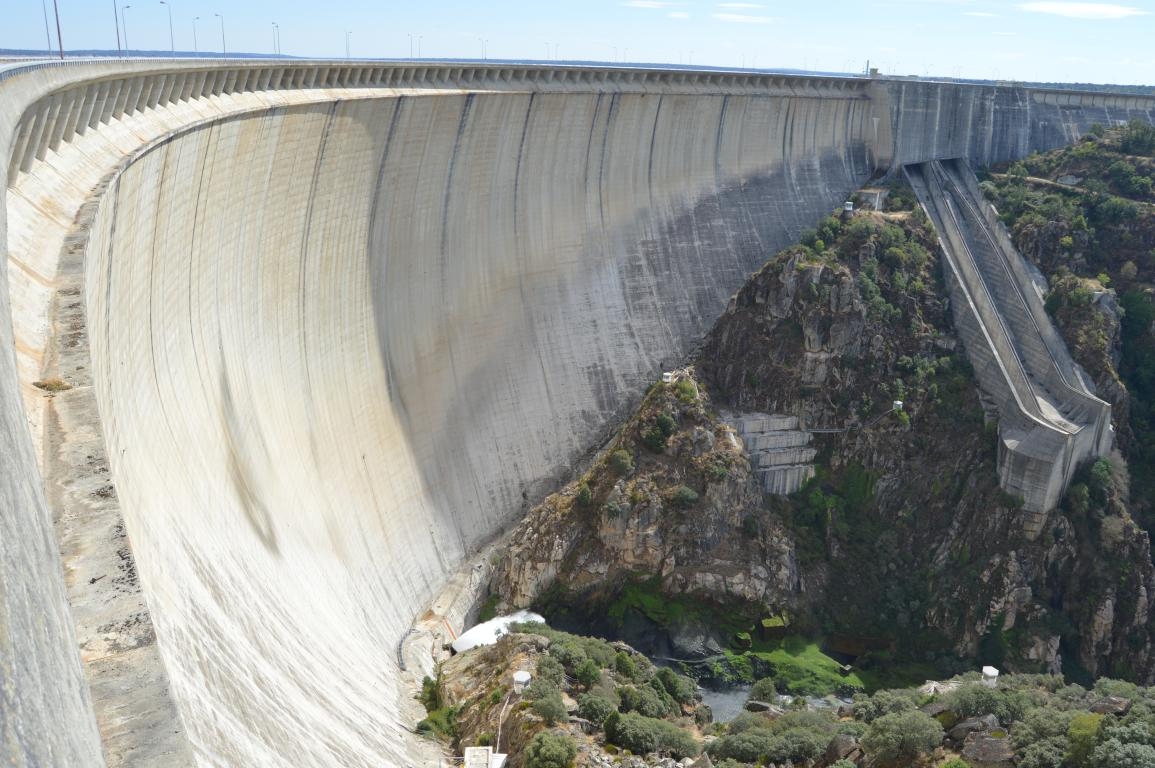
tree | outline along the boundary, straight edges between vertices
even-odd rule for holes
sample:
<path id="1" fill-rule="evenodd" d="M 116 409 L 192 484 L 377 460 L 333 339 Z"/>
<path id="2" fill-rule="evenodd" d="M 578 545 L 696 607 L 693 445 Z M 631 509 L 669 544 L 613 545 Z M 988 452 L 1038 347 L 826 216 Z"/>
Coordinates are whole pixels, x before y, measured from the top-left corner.
<path id="1" fill-rule="evenodd" d="M 532 703 L 532 711 L 544 720 L 547 725 L 551 726 L 559 722 L 568 722 L 568 714 L 560 692 L 555 690 L 553 693 L 543 696 Z"/>
<path id="2" fill-rule="evenodd" d="M 638 669 L 636 664 L 630 655 L 620 650 L 616 655 L 614 663 L 615 671 L 621 676 L 631 680 L 637 679 Z"/>
<path id="3" fill-rule="evenodd" d="M 872 757 L 883 761 L 903 759 L 913 759 L 924 753 L 932 751 L 942 743 L 943 729 L 939 722 L 921 711 L 915 710 L 884 715 L 873 722 L 862 741 L 865 751 Z"/>
<path id="4" fill-rule="evenodd" d="M 1091 756 L 1097 740 L 1103 715 L 1095 713 L 1081 713 L 1073 717 L 1068 727 L 1067 737 L 1068 743 L 1067 764 L 1073 768 L 1083 768 L 1090 765 Z"/>
<path id="5" fill-rule="evenodd" d="M 633 472 L 634 466 L 633 458 L 630 453 L 624 450 L 616 450 L 609 456 L 609 465 L 611 470 L 619 476 L 626 476 Z"/>
<path id="6" fill-rule="evenodd" d="M 1095 747 L 1091 760 L 1091 765 L 1095 768 L 1155 768 L 1155 748 L 1147 744 L 1131 743 L 1123 743 L 1116 739 L 1112 738 Z"/>
<path id="7" fill-rule="evenodd" d="M 658 669 L 656 676 L 667 693 L 677 702 L 681 704 L 686 704 L 693 700 L 697 692 L 697 685 L 694 680 L 684 675 L 679 674 L 668 668 Z"/>
<path id="8" fill-rule="evenodd" d="M 580 697 L 578 712 L 580 717 L 600 727 L 604 722 L 617 708 L 613 702 L 606 698 L 592 694 L 587 694 Z"/>
<path id="9" fill-rule="evenodd" d="M 597 663 L 588 658 L 578 666 L 575 672 L 575 678 L 587 691 L 601 679 L 601 669 Z"/>
<path id="10" fill-rule="evenodd" d="M 760 679 L 754 683 L 749 693 L 748 700 L 767 702 L 775 702 L 777 695 L 777 691 L 774 678 L 770 677 L 766 677 Z"/>
<path id="11" fill-rule="evenodd" d="M 882 690 L 870 697 L 854 703 L 853 712 L 855 719 L 870 723 L 885 715 L 908 711 L 916 709 L 915 703 L 909 696 L 899 692 L 887 690 Z"/>
<path id="12" fill-rule="evenodd" d="M 577 754 L 577 748 L 572 738 L 567 735 L 545 731 L 535 735 L 525 750 L 525 768 L 570 768 Z"/>
<path id="13" fill-rule="evenodd" d="M 687 508 L 696 503 L 699 497 L 697 493 L 692 489 L 685 485 L 680 485 L 673 493 L 671 499 L 674 505 L 680 508 Z"/>

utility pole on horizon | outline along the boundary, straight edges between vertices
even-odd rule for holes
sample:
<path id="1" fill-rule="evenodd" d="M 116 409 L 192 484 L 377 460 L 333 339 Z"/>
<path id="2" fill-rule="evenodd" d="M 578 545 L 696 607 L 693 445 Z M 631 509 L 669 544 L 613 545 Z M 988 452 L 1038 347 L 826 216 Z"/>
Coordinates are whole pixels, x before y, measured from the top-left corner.
<path id="1" fill-rule="evenodd" d="M 214 15 L 220 18 L 221 35 L 222 45 L 222 56 L 227 56 L 227 51 L 225 35 L 225 30 L 224 15 L 215 12 Z"/>
<path id="2" fill-rule="evenodd" d="M 120 24 L 119 17 L 117 13 L 116 0 L 112 0 L 114 15 L 114 20 L 116 27 L 118 57 L 123 51 L 121 44 Z"/>
<path id="3" fill-rule="evenodd" d="M 57 0 L 54 0 L 54 9 L 57 31 L 57 36 L 59 47 L 59 56 L 62 61 L 64 58 L 64 53 L 61 32 L 60 18 Z"/>
<path id="4" fill-rule="evenodd" d="M 127 57 L 130 51 L 127 30 L 126 11 L 131 8 L 131 5 L 123 5 L 121 8 L 121 26 L 123 30 L 124 48 L 125 56 Z"/>
<path id="5" fill-rule="evenodd" d="M 195 53 L 199 53 L 199 49 L 197 37 L 197 21 L 201 18 L 197 15 L 193 20 L 193 29 L 194 51 Z"/>
<path id="6" fill-rule="evenodd" d="M 175 40 L 173 30 L 172 5 L 169 0 L 159 0 L 160 4 L 165 5 L 168 11 L 170 34 L 170 50 L 175 54 Z"/>

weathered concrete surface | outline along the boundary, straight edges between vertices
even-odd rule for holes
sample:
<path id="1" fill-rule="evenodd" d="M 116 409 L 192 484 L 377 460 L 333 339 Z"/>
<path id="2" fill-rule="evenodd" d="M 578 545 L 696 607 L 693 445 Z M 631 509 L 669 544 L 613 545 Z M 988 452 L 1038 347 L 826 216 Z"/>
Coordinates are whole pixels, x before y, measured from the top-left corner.
<path id="1" fill-rule="evenodd" d="M 628 70 L 316 63 L 118 62 L 0 71 L 0 147 L 8 193 L 0 225 L 11 285 L 0 291 L 0 346 L 17 352 L 0 356 L 0 526 L 0 671 L 4 676 L 0 746 L 10 764 L 95 765 L 103 759 L 92 712 L 95 705 L 109 762 L 165 753 L 156 733 L 178 727 L 203 765 L 403 765 L 411 761 L 397 680 L 396 643 L 450 572 L 555 480 L 663 366 L 685 352 L 752 270 L 891 159 L 938 151 L 938 140 L 917 133 L 942 100 L 895 101 L 934 87 L 849 80 Z M 126 674 L 84 683 L 74 634 L 92 631 L 81 609 L 70 619 L 38 461 L 54 476 L 53 454 L 99 427 L 119 504 L 100 504 L 94 532 L 78 539 L 115 553 L 120 545 L 108 515 L 123 514 L 164 669 L 122 654 L 104 660 Z M 83 283 L 91 384 L 51 353 L 62 330 L 53 308 L 63 286 Z M 101 422 L 84 425 L 45 400 L 30 382 L 57 370 L 95 397 Z M 1011 136 L 1038 136 L 1030 109 L 991 122 L 992 145 L 1019 151 Z M 110 729 L 145 667 L 152 703 Z M 83 279 L 66 268 L 68 243 L 84 245 Z M 65 555 L 71 572 L 92 564 L 81 547 Z M 1084 105 L 1073 130 L 1106 109 Z M 138 615 L 139 597 L 127 595 L 120 616 Z M 93 221 L 76 219 L 87 201 Z"/>
<path id="2" fill-rule="evenodd" d="M 1006 491 L 1022 498 L 1027 512 L 1047 512 L 1056 507 L 1081 462 L 1109 453 L 1113 438 L 1110 406 L 1095 395 L 1087 376 L 1077 367 L 1047 313 L 1024 259 L 1015 249 L 993 210 L 982 198 L 974 174 L 959 161 L 934 161 L 907 167 L 906 173 L 938 232 L 945 255 L 945 275 L 955 320 L 982 388 L 998 406 L 1000 439 L 999 462 L 1000 483 Z"/>

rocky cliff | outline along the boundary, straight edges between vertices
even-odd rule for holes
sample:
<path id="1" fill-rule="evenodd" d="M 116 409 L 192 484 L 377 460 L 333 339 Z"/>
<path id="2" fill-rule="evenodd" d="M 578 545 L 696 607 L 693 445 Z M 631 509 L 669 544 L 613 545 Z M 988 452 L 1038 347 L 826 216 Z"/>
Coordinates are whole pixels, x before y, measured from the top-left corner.
<path id="1" fill-rule="evenodd" d="M 1121 461 L 1086 468 L 1065 506 L 1045 515 L 1028 513 L 996 486 L 994 433 L 951 323 L 938 265 L 937 241 L 918 212 L 861 213 L 847 223 L 828 217 L 797 246 L 775 256 L 736 294 L 695 358 L 696 377 L 654 387 L 613 444 L 582 478 L 529 513 L 499 569 L 493 590 L 512 604 L 619 606 L 626 585 L 655 576 L 659 593 L 677 605 L 683 597 L 790 612 L 794 629 L 833 638 L 846 648 L 875 647 L 874 660 L 932 661 L 943 671 L 981 659 L 1010 669 L 1152 677 L 1151 625 L 1146 604 L 1155 584 L 1146 536 L 1126 515 L 1126 471 Z M 762 496 L 727 421 L 752 412 L 796 416 L 817 450 L 816 477 L 790 497 Z M 675 623 L 694 611 L 649 608 L 646 616 Z M 716 651 L 728 638 L 716 631 L 714 642 L 682 643 L 682 650 Z"/>

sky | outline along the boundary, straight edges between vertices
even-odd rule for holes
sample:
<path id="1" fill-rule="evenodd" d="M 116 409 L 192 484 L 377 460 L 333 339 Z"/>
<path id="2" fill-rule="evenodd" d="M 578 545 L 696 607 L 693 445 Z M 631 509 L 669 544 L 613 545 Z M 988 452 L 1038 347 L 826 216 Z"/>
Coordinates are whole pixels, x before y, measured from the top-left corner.
<path id="1" fill-rule="evenodd" d="M 194 26 L 198 51 L 220 52 L 222 17 L 228 51 L 272 53 L 276 21 L 282 54 L 343 59 L 347 42 L 353 58 L 465 58 L 614 61 L 859 72 L 869 64 L 887 74 L 1037 81 L 1155 84 L 1155 0 L 1120 2 L 993 2 L 989 0 L 711 0 L 527 0 L 375 2 L 371 0 L 171 0 L 171 6 L 152 0 L 57 0 L 65 49 L 116 49 L 115 9 L 128 4 L 123 16 L 131 49 L 170 50 L 169 11 L 171 7 L 176 50 L 194 51 Z M 49 31 L 56 46 L 53 0 L 0 0 L 0 48 L 45 48 L 45 6 L 50 19 Z"/>

